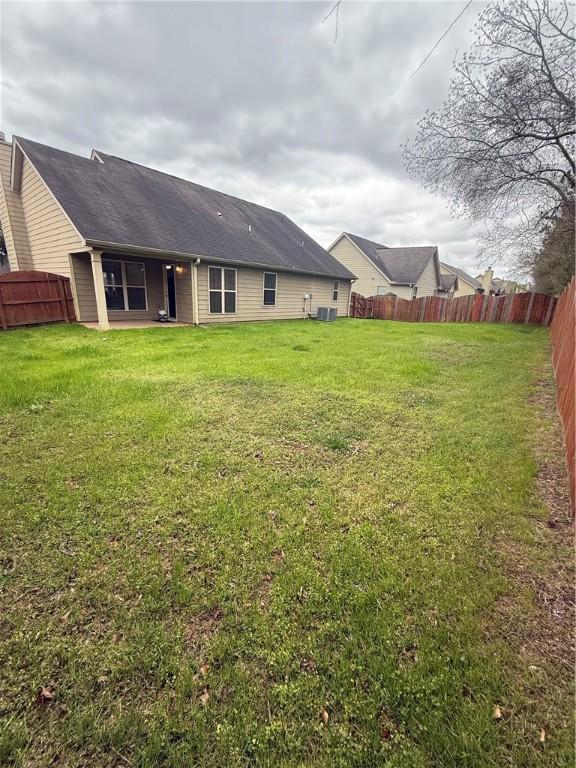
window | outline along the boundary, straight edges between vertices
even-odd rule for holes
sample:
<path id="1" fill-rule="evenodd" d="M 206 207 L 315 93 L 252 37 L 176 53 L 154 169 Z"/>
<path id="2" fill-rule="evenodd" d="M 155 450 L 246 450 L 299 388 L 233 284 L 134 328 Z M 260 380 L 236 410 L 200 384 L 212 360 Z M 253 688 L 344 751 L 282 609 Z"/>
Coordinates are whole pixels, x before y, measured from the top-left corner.
<path id="1" fill-rule="evenodd" d="M 332 300 L 336 301 L 338 300 L 339 288 L 339 281 L 335 279 L 333 286 Z"/>
<path id="2" fill-rule="evenodd" d="M 413 286 L 412 289 L 412 297 L 414 300 L 417 296 L 418 291 L 418 287 L 417 286 Z"/>
<path id="3" fill-rule="evenodd" d="M 102 260 L 103 277 L 107 308 L 112 311 L 137 310 L 147 310 L 147 305 L 145 273 L 144 263 Z"/>
<path id="4" fill-rule="evenodd" d="M 276 273 L 264 272 L 263 285 L 263 302 L 265 306 L 276 306 L 277 277 Z"/>
<path id="5" fill-rule="evenodd" d="M 215 267 L 209 267 L 209 311 L 211 314 L 236 313 L 236 270 L 234 269 Z"/>

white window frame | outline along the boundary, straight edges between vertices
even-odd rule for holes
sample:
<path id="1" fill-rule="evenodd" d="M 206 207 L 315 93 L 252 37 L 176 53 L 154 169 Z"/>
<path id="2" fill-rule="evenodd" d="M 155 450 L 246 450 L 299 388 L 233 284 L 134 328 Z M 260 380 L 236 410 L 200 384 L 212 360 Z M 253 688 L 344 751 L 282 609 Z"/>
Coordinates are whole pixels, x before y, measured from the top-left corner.
<path id="1" fill-rule="evenodd" d="M 340 280 L 334 280 L 333 284 L 332 293 L 332 301 L 338 301 L 340 288 Z"/>
<path id="2" fill-rule="evenodd" d="M 278 279 L 278 274 L 270 271 L 263 272 L 262 293 L 262 306 L 266 308 L 271 307 L 275 307 L 277 303 Z M 265 281 L 266 275 L 274 275 L 275 279 L 275 288 L 273 289 L 265 287 Z M 271 291 L 272 289 L 274 292 L 274 304 L 266 304 L 264 299 L 265 291 Z"/>
<path id="3" fill-rule="evenodd" d="M 237 280 L 237 269 L 230 267 L 224 267 L 208 265 L 208 277 L 207 281 L 208 293 L 208 315 L 233 315 L 237 314 L 238 291 Z M 220 270 L 221 276 L 221 289 L 210 289 L 210 270 L 215 269 Z M 212 312 L 210 308 L 210 295 L 212 292 L 221 294 L 221 304 L 222 308 L 221 312 Z M 224 274 L 224 270 L 229 270 L 234 272 L 235 276 L 235 286 L 234 291 L 227 290 L 225 289 Z M 234 312 L 225 312 L 225 293 L 235 293 L 235 308 Z"/>
<path id="4" fill-rule="evenodd" d="M 124 309 L 120 310 L 110 309 L 106 308 L 108 312 L 141 312 L 148 311 L 147 283 L 146 272 L 146 267 L 144 262 L 129 261 L 129 262 L 123 260 L 111 258 L 103 258 L 101 263 L 113 263 L 120 264 L 121 268 L 122 285 L 118 286 L 107 284 L 104 277 L 104 287 L 122 287 L 124 303 Z M 140 265 L 143 269 L 144 285 L 128 285 L 126 278 L 126 270 L 125 266 L 127 263 Z M 145 309 L 130 309 L 128 299 L 128 288 L 135 288 L 144 289 L 145 297 Z"/>

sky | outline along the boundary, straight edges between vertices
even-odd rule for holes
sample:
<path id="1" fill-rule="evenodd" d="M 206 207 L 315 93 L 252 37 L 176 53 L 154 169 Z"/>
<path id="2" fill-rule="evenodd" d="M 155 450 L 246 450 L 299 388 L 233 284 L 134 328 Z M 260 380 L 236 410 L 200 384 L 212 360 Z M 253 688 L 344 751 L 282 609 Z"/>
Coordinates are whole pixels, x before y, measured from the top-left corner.
<path id="1" fill-rule="evenodd" d="M 418 119 L 445 99 L 455 53 L 464 51 L 472 39 L 471 30 L 481 5 L 475 2 L 418 73 L 410 77 L 465 3 L 409 2 L 362 3 L 345 0 L 340 7 L 336 42 L 335 14 L 322 23 L 333 2 L 133 2 L 129 3 L 5 2 L 1 4 L 0 129 L 85 156 L 94 148 L 165 171 L 284 212 L 326 248 L 345 230 L 391 246 L 439 245 L 441 259 L 477 274 L 484 265 L 478 261 L 476 240 L 479 230 L 468 221 L 452 218 L 445 201 L 422 191 L 404 172 L 400 146 L 415 134 Z"/>

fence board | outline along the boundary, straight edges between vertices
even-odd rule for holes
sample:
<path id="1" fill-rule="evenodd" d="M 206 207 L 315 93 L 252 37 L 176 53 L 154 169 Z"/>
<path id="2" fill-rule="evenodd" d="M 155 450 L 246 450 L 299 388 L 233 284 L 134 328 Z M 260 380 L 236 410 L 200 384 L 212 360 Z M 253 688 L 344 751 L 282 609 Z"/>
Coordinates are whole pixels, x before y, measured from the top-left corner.
<path id="1" fill-rule="evenodd" d="M 575 359 L 576 337 L 576 278 L 573 278 L 570 284 L 564 291 L 557 300 L 550 328 L 550 333 L 553 349 L 552 355 L 557 394 L 557 405 L 563 429 L 569 480 L 573 517 L 576 511 L 576 376 Z"/>
<path id="2" fill-rule="evenodd" d="M 30 270 L 11 272 L 0 275 L 0 325 L 3 330 L 14 327 L 55 322 L 69 322 L 75 319 L 72 293 L 69 278 L 50 273 Z"/>
<path id="3" fill-rule="evenodd" d="M 408 322 L 498 322 L 529 323 L 541 325 L 549 325 L 554 315 L 556 298 L 546 294 L 526 293 L 495 297 L 478 294 L 472 294 L 451 299 L 434 296 L 426 296 L 410 300 L 392 296 L 378 296 L 366 297 L 352 291 L 350 305 L 350 317 L 396 320 Z"/>

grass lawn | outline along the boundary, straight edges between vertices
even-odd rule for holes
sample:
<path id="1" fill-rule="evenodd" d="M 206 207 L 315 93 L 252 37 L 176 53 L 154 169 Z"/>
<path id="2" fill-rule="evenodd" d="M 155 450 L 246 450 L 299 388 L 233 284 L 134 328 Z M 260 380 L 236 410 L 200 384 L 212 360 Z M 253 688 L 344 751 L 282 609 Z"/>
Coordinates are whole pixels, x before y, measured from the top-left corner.
<path id="1" fill-rule="evenodd" d="M 342 319 L 335 324 L 286 322 L 233 326 L 98 332 L 70 325 L 0 333 L 0 765 L 42 766 L 254 766 L 477 767 L 574 765 L 570 653 L 543 589 L 571 570 L 570 549 L 559 544 L 538 489 L 536 451 L 555 427 L 553 415 L 543 413 L 535 392 L 550 383 L 548 331 L 524 326 L 412 324 Z M 496 703 L 504 717 L 492 717 Z"/>

